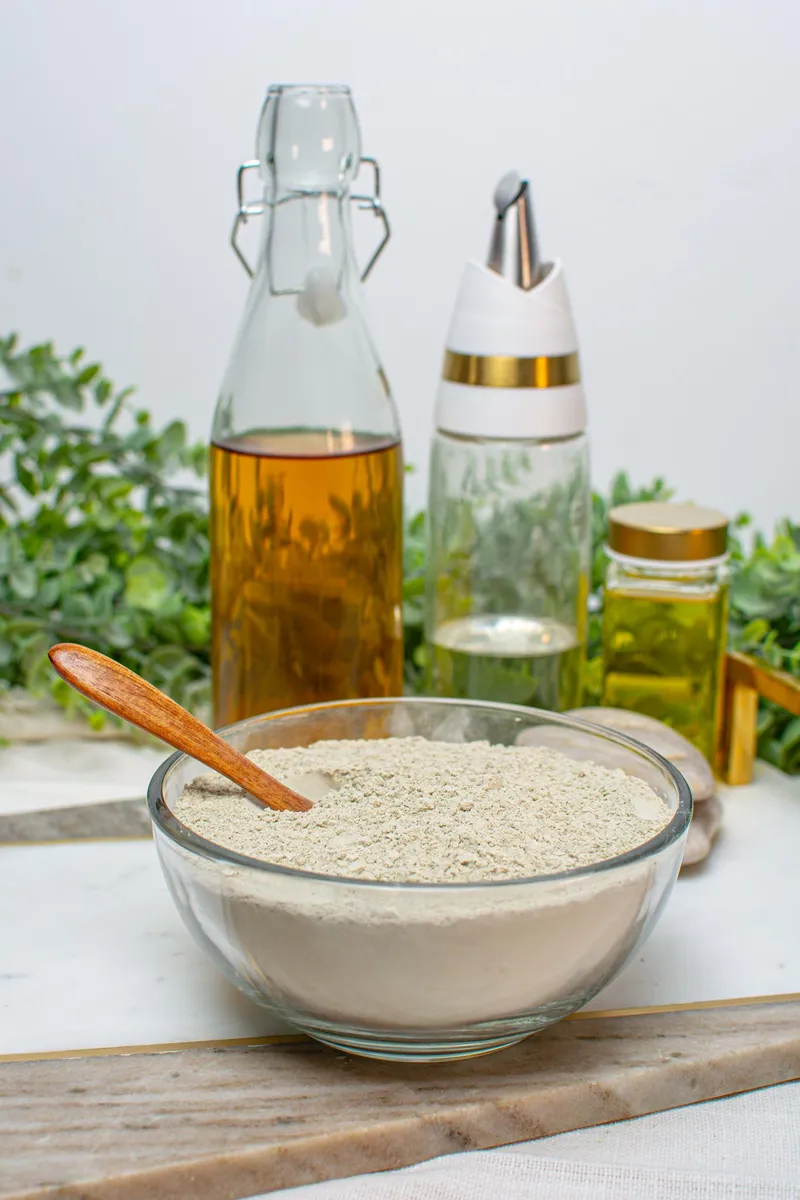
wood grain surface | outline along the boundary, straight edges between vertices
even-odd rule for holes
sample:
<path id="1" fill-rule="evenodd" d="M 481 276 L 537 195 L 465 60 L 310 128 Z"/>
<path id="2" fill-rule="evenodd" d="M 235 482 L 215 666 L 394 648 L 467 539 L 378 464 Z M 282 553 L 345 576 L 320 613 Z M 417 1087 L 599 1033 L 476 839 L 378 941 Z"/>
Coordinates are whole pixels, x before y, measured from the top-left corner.
<path id="1" fill-rule="evenodd" d="M 491 1147 L 662 1110 L 800 1077 L 800 1002 L 564 1022 L 505 1052 L 457 1064 L 404 1066 L 347 1058 L 310 1041 L 287 1045 L 0 1063 L 0 1159 L 4 1164 L 0 1193 L 2 1200 L 60 1197 L 87 1200 L 234 1200 L 260 1192 L 359 1173 L 394 1168 L 450 1152 Z"/>

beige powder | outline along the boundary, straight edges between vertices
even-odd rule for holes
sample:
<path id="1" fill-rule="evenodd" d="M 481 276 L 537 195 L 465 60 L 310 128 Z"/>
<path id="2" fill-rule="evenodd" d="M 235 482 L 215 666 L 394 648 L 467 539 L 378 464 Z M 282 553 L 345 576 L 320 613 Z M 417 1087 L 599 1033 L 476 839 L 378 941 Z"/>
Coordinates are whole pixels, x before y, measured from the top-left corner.
<path id="1" fill-rule="evenodd" d="M 167 868 L 175 855 L 193 881 L 195 918 L 207 941 L 221 948 L 247 990 L 311 1033 L 332 1028 L 451 1032 L 491 1020 L 497 1033 L 529 1031 L 578 1007 L 619 970 L 655 913 L 664 888 L 675 876 L 682 848 L 678 841 L 657 861 L 648 859 L 594 874 L 524 883 L 514 880 L 591 863 L 639 846 L 669 822 L 668 805 L 642 780 L 540 747 L 506 747 L 477 743 L 435 743 L 415 737 L 359 742 L 318 742 L 311 747 L 252 753 L 254 760 L 316 801 L 309 814 L 275 813 L 259 808 L 219 775 L 195 779 L 174 805 L 176 816 L 206 839 L 261 860 L 335 876 L 333 880 L 218 863 L 157 843 Z M 469 883 L 482 880 L 502 887 L 397 887 L 391 881 Z"/>
<path id="2" fill-rule="evenodd" d="M 538 747 L 440 743 L 412 737 L 364 741 L 322 741 L 307 747 L 253 752 L 248 756 L 274 776 L 316 801 L 308 813 L 275 812 L 250 802 L 241 790 L 218 775 L 199 776 L 183 793 L 174 808 L 179 820 L 208 840 L 254 858 L 310 872 L 367 880 L 458 883 L 552 874 L 606 860 L 645 843 L 667 824 L 671 815 L 665 802 L 643 781 L 612 769 L 574 760 L 552 749 Z"/>

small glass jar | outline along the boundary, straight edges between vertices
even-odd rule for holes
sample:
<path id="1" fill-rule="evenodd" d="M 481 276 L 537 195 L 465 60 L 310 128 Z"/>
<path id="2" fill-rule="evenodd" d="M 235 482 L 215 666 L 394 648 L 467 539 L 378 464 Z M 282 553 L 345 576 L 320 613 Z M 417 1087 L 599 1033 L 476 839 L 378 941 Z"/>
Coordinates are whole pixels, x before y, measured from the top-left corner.
<path id="1" fill-rule="evenodd" d="M 687 737 L 710 762 L 714 763 L 721 712 L 722 673 L 727 636 L 728 595 L 727 576 L 728 519 L 720 512 L 691 505 L 644 503 L 619 506 L 609 514 L 608 559 L 604 596 L 602 705 L 636 711 L 661 720 Z"/>

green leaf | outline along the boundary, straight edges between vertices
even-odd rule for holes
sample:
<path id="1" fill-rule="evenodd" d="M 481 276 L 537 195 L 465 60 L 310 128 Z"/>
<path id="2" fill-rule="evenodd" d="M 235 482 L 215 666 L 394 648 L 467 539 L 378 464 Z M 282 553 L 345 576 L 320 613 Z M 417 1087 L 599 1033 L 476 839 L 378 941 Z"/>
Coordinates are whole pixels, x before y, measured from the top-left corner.
<path id="1" fill-rule="evenodd" d="M 58 577 L 51 577 L 42 581 L 39 586 L 36 599 L 40 611 L 45 612 L 55 606 L 59 598 L 61 591 L 61 583 Z"/>
<path id="2" fill-rule="evenodd" d="M 126 583 L 124 597 L 126 604 L 133 608 L 153 613 L 162 608 L 170 593 L 172 585 L 171 578 L 164 568 L 154 559 L 146 557 L 139 557 L 131 562 L 125 574 Z"/>
<path id="3" fill-rule="evenodd" d="M 31 600 L 36 596 L 38 581 L 38 572 L 32 563 L 22 562 L 14 565 L 9 571 L 8 580 L 11 591 L 21 600 Z"/>
<path id="4" fill-rule="evenodd" d="M 101 369 L 98 364 L 91 364 L 82 370 L 77 377 L 75 381 L 77 387 L 83 387 L 89 385 L 100 373 Z"/>
<path id="5" fill-rule="evenodd" d="M 78 412 L 83 410 L 83 397 L 76 382 L 69 379 L 62 379 L 55 383 L 50 390 L 58 402 L 65 408 Z"/>
<path id="6" fill-rule="evenodd" d="M 194 605 L 188 605 L 182 610 L 180 621 L 182 631 L 189 645 L 195 647 L 200 647 L 208 645 L 211 633 L 211 617 L 209 608 L 200 608 Z"/>
<path id="7" fill-rule="evenodd" d="M 100 406 L 104 405 L 111 394 L 112 388 L 111 382 L 103 378 L 95 385 L 94 394 L 96 403 Z"/>
<path id="8" fill-rule="evenodd" d="M 134 389 L 130 388 L 121 391 L 116 395 L 106 416 L 103 425 L 104 432 L 111 428 L 122 410 L 129 396 L 133 394 Z"/>
<path id="9" fill-rule="evenodd" d="M 75 590 L 74 582 L 72 587 L 67 590 L 63 598 L 61 611 L 64 621 L 68 623 L 77 621 L 81 623 L 88 622 L 90 623 L 94 615 L 94 608 L 91 596 L 86 593 Z"/>
<path id="10" fill-rule="evenodd" d="M 120 614 L 113 618 L 107 625 L 105 629 L 105 635 L 110 647 L 116 650 L 127 649 L 135 645 L 135 638 L 130 625 L 124 615 Z"/>
<path id="11" fill-rule="evenodd" d="M 27 494 L 32 497 L 36 496 L 39 489 L 35 477 L 19 456 L 15 460 L 15 475 L 18 483 Z"/>

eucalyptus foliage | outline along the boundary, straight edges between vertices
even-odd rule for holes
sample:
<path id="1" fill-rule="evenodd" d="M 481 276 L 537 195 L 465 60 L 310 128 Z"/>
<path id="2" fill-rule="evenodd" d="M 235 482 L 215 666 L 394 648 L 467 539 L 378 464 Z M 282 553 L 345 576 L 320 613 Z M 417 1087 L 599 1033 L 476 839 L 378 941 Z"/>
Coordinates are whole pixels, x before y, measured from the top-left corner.
<path id="1" fill-rule="evenodd" d="M 20 686 L 37 695 L 50 693 L 67 709 L 85 711 L 93 725 L 100 726 L 105 717 L 53 675 L 45 652 L 56 641 L 79 641 L 118 659 L 191 708 L 201 705 L 208 693 L 210 623 L 208 569 L 209 559 L 206 493 L 198 482 L 205 469 L 206 448 L 188 443 L 185 426 L 177 420 L 157 430 L 147 412 L 131 405 L 131 389 L 117 390 L 97 363 L 85 363 L 81 350 L 62 360 L 49 344 L 19 351 L 14 338 L 0 340 L 0 686 Z M 176 482 L 185 473 L 187 485 Z"/>

